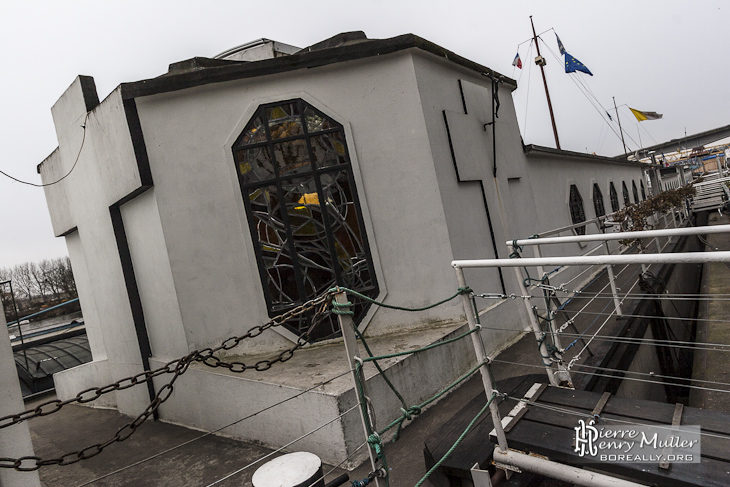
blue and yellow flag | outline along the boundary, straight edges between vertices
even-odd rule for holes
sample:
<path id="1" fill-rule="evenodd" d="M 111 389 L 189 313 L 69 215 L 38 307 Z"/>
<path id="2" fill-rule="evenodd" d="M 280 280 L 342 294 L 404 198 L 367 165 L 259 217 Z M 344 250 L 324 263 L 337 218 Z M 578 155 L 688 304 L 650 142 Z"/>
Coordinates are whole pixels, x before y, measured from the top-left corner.
<path id="1" fill-rule="evenodd" d="M 583 72 L 592 76 L 594 76 L 587 67 L 570 54 L 566 53 L 565 56 L 565 72 L 570 73 L 578 71 Z"/>

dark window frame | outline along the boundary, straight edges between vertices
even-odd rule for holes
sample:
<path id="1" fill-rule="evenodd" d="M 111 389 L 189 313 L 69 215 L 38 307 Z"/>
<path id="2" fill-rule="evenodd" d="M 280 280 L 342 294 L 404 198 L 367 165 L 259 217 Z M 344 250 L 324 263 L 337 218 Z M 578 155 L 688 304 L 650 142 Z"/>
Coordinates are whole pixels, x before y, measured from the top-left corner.
<path id="1" fill-rule="evenodd" d="M 642 201 L 646 200 L 646 194 L 645 187 L 643 181 L 643 177 L 640 181 L 640 187 L 642 199 Z"/>
<path id="2" fill-rule="evenodd" d="M 628 188 L 625 182 L 626 181 L 622 181 L 622 194 L 625 206 L 630 206 L 631 204 L 629 192 Z"/>
<path id="3" fill-rule="evenodd" d="M 343 125 L 302 99 L 291 99 L 259 105 L 232 146 L 233 157 L 269 316 L 274 317 L 292 309 L 315 297 L 310 291 L 314 280 L 310 253 L 296 233 L 307 227 L 319 251 L 317 257 L 329 266 L 320 279 L 318 285 L 355 287 L 344 278 L 343 251 L 348 259 L 350 273 L 366 276 L 363 280 L 370 283 L 354 290 L 373 298 L 379 295 L 379 287 Z M 336 318 L 328 313 L 309 338 L 310 342 L 334 338 L 340 334 Z M 299 337 L 311 326 L 312 312 L 303 317 L 285 322 L 283 326 Z M 343 201 L 346 209 L 353 208 L 355 215 L 351 223 L 333 213 L 332 191 Z M 370 305 L 367 301 L 349 295 L 356 325 L 362 321 Z M 348 255 L 336 234 L 345 226 L 357 245 L 357 255 Z M 329 135 L 339 146 L 336 154 L 313 150 L 314 141 Z M 275 210 L 255 211 L 251 195 L 259 191 L 266 194 L 266 202 L 274 201 Z M 291 197 L 298 182 L 311 188 L 302 197 L 301 207 L 291 207 Z M 265 161 L 262 165 L 244 155 L 247 151 L 260 149 Z M 290 117 L 271 121 L 267 116 L 279 106 Z M 310 133 L 306 114 L 322 120 L 320 127 Z M 277 254 L 268 239 L 274 232 L 282 242 Z M 288 263 L 278 268 L 277 264 L 267 265 L 272 259 L 270 253 Z M 287 123 L 294 125 L 293 135 L 281 136 Z M 288 292 L 280 292 L 275 296 L 269 286 L 282 290 L 286 283 Z M 288 281 L 273 282 L 285 273 Z M 292 227 L 292 220 L 305 220 L 296 227 Z M 266 224 L 276 219 L 277 228 Z M 259 132 L 249 130 L 256 125 Z M 280 301 L 281 295 L 291 299 Z M 310 191 L 316 188 L 316 196 Z M 360 270 L 352 270 L 357 265 Z"/>
<path id="4" fill-rule="evenodd" d="M 572 223 L 575 224 L 581 223 L 586 221 L 585 208 L 584 210 L 583 200 L 579 190 L 575 184 L 571 184 L 569 191 L 569 207 Z M 586 227 L 584 226 L 574 228 L 575 233 L 579 235 L 586 235 Z"/>
<path id="5" fill-rule="evenodd" d="M 619 211 L 620 205 L 618 198 L 617 192 L 615 186 L 613 182 L 609 182 L 609 194 L 612 211 L 613 212 Z"/>
<path id="6" fill-rule="evenodd" d="M 598 184 L 594 182 L 593 187 L 593 199 L 594 209 L 596 217 L 601 217 L 606 215 L 604 202 L 603 198 L 602 193 Z"/>

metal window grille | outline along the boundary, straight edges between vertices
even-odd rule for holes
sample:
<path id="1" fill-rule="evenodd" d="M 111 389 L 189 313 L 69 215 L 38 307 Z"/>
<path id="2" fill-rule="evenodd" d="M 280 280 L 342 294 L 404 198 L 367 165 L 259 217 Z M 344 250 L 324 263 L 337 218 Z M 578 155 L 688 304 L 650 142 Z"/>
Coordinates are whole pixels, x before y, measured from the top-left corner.
<path id="1" fill-rule="evenodd" d="M 594 183 L 593 188 L 593 200 L 595 212 L 596 217 L 604 216 L 606 214 L 605 209 L 602 193 L 599 188 L 598 184 Z"/>
<path id="2" fill-rule="evenodd" d="M 576 185 L 571 185 L 570 188 L 569 205 L 572 222 L 574 224 L 585 222 L 586 218 L 582 198 Z M 575 228 L 575 232 L 580 235 L 585 235 L 586 231 L 585 226 Z"/>
<path id="3" fill-rule="evenodd" d="M 617 192 L 615 186 L 613 182 L 610 183 L 609 191 L 609 195 L 611 204 L 612 212 L 614 212 L 618 211 L 620 207 Z"/>
<path id="4" fill-rule="evenodd" d="M 306 301 L 337 285 L 354 289 L 370 297 L 377 297 L 378 286 L 356 189 L 343 126 L 299 98 L 260 106 L 234 144 L 233 154 L 269 314 L 273 317 Z M 339 330 L 335 318 L 328 316 L 323 323 L 318 323 L 309 338 L 311 342 L 338 336 Z M 312 315 L 305 315 L 284 324 L 299 337 L 310 329 Z M 361 321 L 369 307 L 366 302 L 352 298 L 355 322 Z"/>

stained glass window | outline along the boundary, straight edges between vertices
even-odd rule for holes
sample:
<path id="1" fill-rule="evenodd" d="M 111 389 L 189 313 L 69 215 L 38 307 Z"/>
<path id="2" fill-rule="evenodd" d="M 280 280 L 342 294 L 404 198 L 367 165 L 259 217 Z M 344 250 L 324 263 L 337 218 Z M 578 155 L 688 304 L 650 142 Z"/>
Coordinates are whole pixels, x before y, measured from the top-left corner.
<path id="1" fill-rule="evenodd" d="M 605 215 L 605 208 L 603 199 L 602 194 L 598 185 L 598 184 L 594 183 L 593 188 L 593 200 L 595 212 L 596 217 L 600 217 Z"/>
<path id="2" fill-rule="evenodd" d="M 625 206 L 629 206 L 631 204 L 630 199 L 629 192 L 625 182 L 623 180 L 622 182 L 622 190 L 623 198 Z"/>
<path id="3" fill-rule="evenodd" d="M 634 197 L 634 201 L 635 203 L 639 203 L 640 202 L 638 192 L 637 185 L 636 187 L 635 181 L 632 180 L 632 192 Z"/>
<path id="4" fill-rule="evenodd" d="M 570 188 L 569 205 L 572 222 L 574 224 L 585 222 L 586 218 L 582 198 L 576 185 L 571 185 Z M 577 235 L 585 235 L 586 231 L 585 225 L 574 229 Z"/>
<path id="5" fill-rule="evenodd" d="M 272 317 L 295 307 L 337 285 L 348 287 L 370 297 L 377 297 L 378 286 L 357 195 L 343 127 L 302 100 L 297 100 L 261 105 L 233 146 L 233 153 L 269 313 Z M 329 315 L 311 328 L 310 342 L 336 337 L 340 331 L 336 319 Z M 284 323 L 288 329 L 301 337 L 313 326 L 310 314 Z M 364 317 L 368 306 L 364 300 L 349 295 L 357 323 Z"/>
<path id="6" fill-rule="evenodd" d="M 609 192 L 610 200 L 611 204 L 612 212 L 614 212 L 618 211 L 620 207 L 616 189 L 614 183 L 610 181 Z"/>

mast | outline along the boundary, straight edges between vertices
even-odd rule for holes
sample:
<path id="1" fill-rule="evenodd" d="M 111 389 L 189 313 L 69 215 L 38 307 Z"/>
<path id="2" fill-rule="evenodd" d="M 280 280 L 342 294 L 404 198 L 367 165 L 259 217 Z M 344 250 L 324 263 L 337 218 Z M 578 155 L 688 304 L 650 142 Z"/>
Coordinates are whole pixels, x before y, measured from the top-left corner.
<path id="1" fill-rule="evenodd" d="M 615 109 L 618 122 L 621 135 L 621 139 L 623 144 L 625 155 L 627 155 L 627 151 L 622 128 L 621 129 L 620 117 L 616 106 L 615 97 L 612 97 L 613 99 Z"/>
<path id="2" fill-rule="evenodd" d="M 544 71 L 544 66 L 546 63 L 543 57 L 541 56 L 536 33 L 532 19 L 532 15 L 530 17 L 533 33 L 533 39 L 535 43 L 538 55 L 534 62 L 540 67 L 545 89 L 548 106 L 557 149 L 561 149 L 560 145 L 553 111 L 546 78 Z"/>

